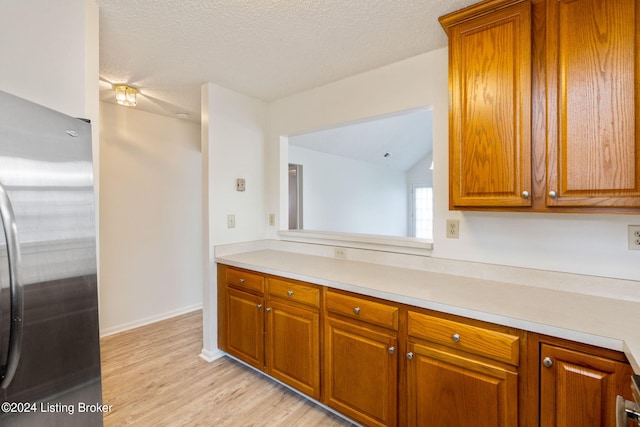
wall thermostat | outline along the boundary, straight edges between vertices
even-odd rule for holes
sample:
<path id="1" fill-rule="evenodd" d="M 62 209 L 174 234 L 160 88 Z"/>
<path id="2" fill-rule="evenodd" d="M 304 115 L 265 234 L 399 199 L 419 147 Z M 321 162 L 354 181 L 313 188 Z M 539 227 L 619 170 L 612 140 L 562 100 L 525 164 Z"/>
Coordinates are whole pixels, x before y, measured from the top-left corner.
<path id="1" fill-rule="evenodd" d="M 245 179 L 239 178 L 236 181 L 236 187 L 237 191 L 245 191 Z"/>

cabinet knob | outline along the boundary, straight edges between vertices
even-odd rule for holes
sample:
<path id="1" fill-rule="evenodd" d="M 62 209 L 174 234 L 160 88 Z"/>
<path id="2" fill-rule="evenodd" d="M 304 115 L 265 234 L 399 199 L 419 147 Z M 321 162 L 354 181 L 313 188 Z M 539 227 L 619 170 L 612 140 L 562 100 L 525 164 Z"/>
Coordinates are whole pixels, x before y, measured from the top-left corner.
<path id="1" fill-rule="evenodd" d="M 406 355 L 406 357 L 408 360 L 412 360 L 414 356 L 414 353 L 413 352 L 409 352 Z"/>
<path id="2" fill-rule="evenodd" d="M 555 199 L 557 197 L 557 193 L 556 192 L 552 190 L 551 192 L 550 190 L 548 194 L 550 198 Z"/>
<path id="3" fill-rule="evenodd" d="M 522 198 L 527 199 L 529 198 L 530 194 L 529 192 L 525 190 L 524 192 L 523 190 L 521 194 Z"/>
<path id="4" fill-rule="evenodd" d="M 354 314 L 357 314 L 355 315 L 359 314 L 361 309 L 359 308 L 361 307 L 355 307 L 353 310 Z"/>
<path id="5" fill-rule="evenodd" d="M 290 298 L 293 294 L 293 291 L 292 290 L 288 290 L 287 293 L 287 294 Z"/>
<path id="6" fill-rule="evenodd" d="M 548 368 L 551 368 L 553 365 L 553 360 L 549 357 L 545 357 L 543 360 L 543 365 Z"/>
<path id="7" fill-rule="evenodd" d="M 245 279 L 244 278 L 240 278 L 239 281 L 241 284 L 244 283 L 245 283 Z"/>
<path id="8" fill-rule="evenodd" d="M 395 353 L 395 347 L 392 346 L 388 348 L 388 353 L 391 355 Z"/>
<path id="9" fill-rule="evenodd" d="M 266 313 L 267 312 L 270 312 L 272 309 L 269 307 L 265 308 Z"/>
<path id="10" fill-rule="evenodd" d="M 259 311 L 262 307 L 262 304 L 257 304 L 257 308 Z"/>
<path id="11" fill-rule="evenodd" d="M 456 334 L 453 334 L 451 338 L 452 338 L 452 341 L 457 343 L 461 341 L 460 340 L 461 338 L 459 334 L 455 333 Z"/>

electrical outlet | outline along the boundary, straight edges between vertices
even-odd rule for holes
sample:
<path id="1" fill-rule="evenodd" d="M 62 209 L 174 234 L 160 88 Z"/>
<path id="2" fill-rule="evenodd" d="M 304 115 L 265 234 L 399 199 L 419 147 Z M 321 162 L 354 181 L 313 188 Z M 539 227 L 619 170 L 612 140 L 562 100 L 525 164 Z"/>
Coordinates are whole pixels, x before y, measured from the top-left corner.
<path id="1" fill-rule="evenodd" d="M 628 225 L 628 244 L 629 250 L 640 250 L 640 225 Z"/>
<path id="2" fill-rule="evenodd" d="M 447 228 L 446 233 L 446 237 L 449 238 L 458 239 L 459 237 L 459 220 L 447 220 L 446 224 Z"/>
<path id="3" fill-rule="evenodd" d="M 334 249 L 334 257 L 340 259 L 346 259 L 347 257 L 347 250 L 346 248 L 336 247 Z"/>
<path id="4" fill-rule="evenodd" d="M 276 222 L 275 218 L 275 214 L 273 213 L 269 213 L 268 218 L 268 222 L 269 226 L 275 226 L 275 222 Z"/>
<path id="5" fill-rule="evenodd" d="M 236 224 L 235 214 L 230 214 L 228 215 L 227 216 L 227 228 L 235 228 Z"/>

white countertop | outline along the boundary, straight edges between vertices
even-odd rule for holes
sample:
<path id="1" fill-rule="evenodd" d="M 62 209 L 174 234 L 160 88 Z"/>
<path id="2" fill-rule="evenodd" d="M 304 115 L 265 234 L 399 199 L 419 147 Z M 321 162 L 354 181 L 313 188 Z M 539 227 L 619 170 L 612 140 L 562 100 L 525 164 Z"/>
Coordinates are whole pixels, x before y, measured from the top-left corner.
<path id="1" fill-rule="evenodd" d="M 267 249 L 216 257 L 216 262 L 228 265 L 313 283 L 467 317 L 625 352 L 636 373 L 640 373 L 640 303 L 548 289 L 398 267 Z"/>

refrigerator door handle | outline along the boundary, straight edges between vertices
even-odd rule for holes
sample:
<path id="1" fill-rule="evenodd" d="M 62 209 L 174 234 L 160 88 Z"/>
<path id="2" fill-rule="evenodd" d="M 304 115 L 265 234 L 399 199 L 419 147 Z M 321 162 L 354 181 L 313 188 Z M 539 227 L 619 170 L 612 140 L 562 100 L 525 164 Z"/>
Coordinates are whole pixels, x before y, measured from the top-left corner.
<path id="1" fill-rule="evenodd" d="M 21 351 L 22 337 L 23 293 L 19 269 L 21 256 L 17 236 L 17 229 L 12 205 L 4 186 L 0 183 L 0 215 L 5 235 L 9 265 L 10 300 L 11 300 L 10 309 L 11 324 L 10 329 L 8 351 L 6 367 L 2 374 L 0 386 L 5 389 L 9 386 L 16 372 Z"/>

